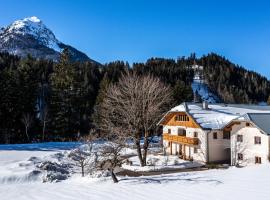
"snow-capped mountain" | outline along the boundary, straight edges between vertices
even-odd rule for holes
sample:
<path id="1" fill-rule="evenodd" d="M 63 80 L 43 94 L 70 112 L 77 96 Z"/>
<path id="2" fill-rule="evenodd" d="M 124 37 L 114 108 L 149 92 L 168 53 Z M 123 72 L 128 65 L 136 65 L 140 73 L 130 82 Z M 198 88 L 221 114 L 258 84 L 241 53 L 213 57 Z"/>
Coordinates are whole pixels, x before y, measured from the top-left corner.
<path id="1" fill-rule="evenodd" d="M 15 21 L 10 25 L 5 28 L 0 28 L 0 51 L 4 51 L 20 56 L 25 56 L 29 54 L 37 58 L 57 60 L 59 57 L 60 53 L 64 48 L 68 48 L 71 54 L 71 58 L 75 61 L 93 61 L 85 54 L 72 47 L 61 42 L 57 39 L 52 31 L 37 17 L 33 16 L 34 17 L 23 18 L 25 19 Z"/>

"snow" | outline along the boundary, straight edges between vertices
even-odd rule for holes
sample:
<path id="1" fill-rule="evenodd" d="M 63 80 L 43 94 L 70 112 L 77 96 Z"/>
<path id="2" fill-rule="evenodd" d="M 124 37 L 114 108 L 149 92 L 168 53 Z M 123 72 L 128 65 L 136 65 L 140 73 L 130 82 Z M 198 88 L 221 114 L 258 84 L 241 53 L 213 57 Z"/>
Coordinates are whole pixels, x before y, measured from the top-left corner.
<path id="1" fill-rule="evenodd" d="M 244 168 L 238 168 L 232 167 L 228 169 L 177 173 L 152 176 L 130 177 L 118 177 L 120 181 L 118 184 L 113 184 L 110 178 L 91 178 L 87 176 L 83 178 L 78 175 L 74 176 L 67 180 L 56 183 L 43 183 L 38 180 L 21 179 L 19 182 L 4 182 L 0 181 L 0 192 L 1 200 L 9 200 L 13 199 L 20 200 L 26 200 L 30 199 L 35 200 L 57 200 L 61 199 L 76 200 L 90 200 L 88 199 L 102 200 L 109 199 L 114 200 L 123 199 L 128 200 L 139 199 L 143 200 L 156 199 L 168 199 L 172 200 L 177 199 L 184 199 L 182 200 L 195 199 L 205 200 L 214 199 L 224 200 L 231 199 L 242 199 L 249 200 L 253 199 L 268 200 L 270 193 L 269 188 L 270 172 L 269 174 L 270 164 L 256 165 Z M 30 157 L 47 157 L 56 152 L 63 151 L 62 146 L 57 150 L 58 145 L 54 146 L 51 142 L 49 150 L 45 150 L 43 147 L 38 150 L 31 147 L 23 149 L 17 145 L 14 146 L 14 150 L 10 149 L 10 145 L 6 150 L 1 144 L 0 159 L 0 176 L 2 181 L 4 176 L 26 173 L 28 169 L 18 166 L 19 163 L 27 162 Z"/>
<path id="2" fill-rule="evenodd" d="M 59 46 L 60 43 L 56 38 L 52 31 L 45 26 L 40 19 L 35 16 L 31 16 L 33 17 L 28 17 L 14 22 L 9 26 L 6 29 L 1 36 L 4 40 L 4 41 L 8 41 L 12 35 L 13 33 L 18 34 L 25 35 L 27 34 L 32 36 L 36 39 L 43 45 L 47 46 L 47 47 L 59 52 L 62 50 Z"/>
<path id="3" fill-rule="evenodd" d="M 194 77 L 194 79 L 191 86 L 194 94 L 197 91 L 201 98 L 201 99 L 210 103 L 216 103 L 220 101 L 218 97 L 209 90 L 208 86 L 197 77 Z"/>
<path id="4" fill-rule="evenodd" d="M 169 155 L 171 156 L 156 155 L 150 154 L 149 156 L 148 154 L 147 160 L 148 166 L 141 167 L 139 161 L 138 156 L 136 156 L 129 158 L 129 162 L 130 160 L 132 163 L 132 165 L 124 164 L 123 163 L 122 168 L 134 171 L 152 171 L 172 169 L 183 169 L 199 167 L 203 165 L 203 164 L 196 162 L 192 162 L 183 160 L 178 158 L 178 156 Z"/>
<path id="5" fill-rule="evenodd" d="M 117 184 L 112 183 L 110 177 L 104 178 L 91 178 L 87 176 L 83 178 L 78 175 L 74 176 L 67 180 L 56 183 L 43 183 L 39 180 L 25 179 L 16 182 L 3 182 L 3 176 L 16 176 L 19 174 L 25 174 L 29 169 L 25 166 L 18 164 L 27 163 L 30 157 L 36 157 L 40 158 L 45 157 L 49 158 L 53 154 L 65 151 L 64 149 L 72 148 L 73 144 L 70 145 L 67 143 L 63 145 L 50 143 L 46 144 L 22 145 L 13 145 L 0 145 L 0 194 L 1 200 L 9 200 L 13 199 L 20 200 L 57 200 L 61 199 L 76 200 L 90 200 L 88 199 L 103 200 L 107 199 L 116 200 L 122 199 L 129 200 L 137 199 L 144 200 L 154 199 L 163 200 L 168 199 L 172 200 L 181 199 L 185 200 L 196 199 L 204 200 L 215 199 L 222 200 L 233 199 L 241 199 L 250 200 L 255 199 L 268 200 L 270 195 L 269 186 L 270 174 L 269 172 L 270 164 L 249 166 L 245 168 L 238 168 L 232 167 L 228 169 L 211 170 L 203 171 L 166 174 L 152 176 L 130 177 L 118 177 L 120 182 Z"/>
<path id="6" fill-rule="evenodd" d="M 194 94 L 197 92 L 200 97 L 201 97 L 201 100 L 206 101 L 210 103 L 216 103 L 220 102 L 220 99 L 214 94 L 209 90 L 208 86 L 204 81 L 203 75 L 203 71 L 204 67 L 202 66 L 196 65 L 192 65 L 192 69 L 194 70 L 194 74 L 193 81 L 191 85 Z"/>
<path id="7" fill-rule="evenodd" d="M 31 181 L 41 181 L 40 177 L 36 176 L 32 176 L 31 172 L 35 171 L 35 164 L 30 160 L 42 160 L 40 159 L 46 160 L 46 159 L 50 160 L 54 160 L 52 156 L 57 153 L 72 149 L 81 144 L 73 142 L 52 142 L 50 143 L 23 144 L 9 145 L 0 145 L 0 184 L 13 183 L 19 183 Z"/>
<path id="8" fill-rule="evenodd" d="M 182 104 L 180 105 L 179 105 L 171 109 L 170 112 L 185 112 L 186 111 L 184 105 Z"/>

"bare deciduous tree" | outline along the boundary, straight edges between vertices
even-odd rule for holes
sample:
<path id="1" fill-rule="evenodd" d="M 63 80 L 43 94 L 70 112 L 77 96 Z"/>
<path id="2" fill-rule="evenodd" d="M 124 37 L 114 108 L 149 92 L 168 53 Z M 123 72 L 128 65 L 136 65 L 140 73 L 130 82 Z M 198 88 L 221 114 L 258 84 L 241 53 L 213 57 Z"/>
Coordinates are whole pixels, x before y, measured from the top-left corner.
<path id="1" fill-rule="evenodd" d="M 121 153 L 123 149 L 125 146 L 125 142 L 118 139 L 119 140 L 108 141 L 102 148 L 101 153 L 100 151 L 100 156 L 102 159 L 101 166 L 99 166 L 103 169 L 111 171 L 110 172 L 110 174 L 114 183 L 118 183 L 118 180 L 116 176 L 114 171 L 116 167 L 120 167 L 121 166 L 124 159 L 121 155 Z"/>
<path id="2" fill-rule="evenodd" d="M 135 73 L 130 73 L 128 72 L 122 76 L 117 84 L 110 85 L 107 90 L 104 98 L 98 110 L 101 119 L 99 126 L 103 132 L 111 132 L 117 135 L 120 132 L 125 134 L 125 136 L 131 138 L 135 143 L 141 166 L 145 166 L 149 143 L 156 127 L 157 123 L 167 109 L 171 100 L 171 93 L 170 88 L 165 85 L 157 78 L 150 75 L 144 76 L 140 76 Z M 143 139 L 143 144 L 141 150 L 141 139 Z"/>
<path id="3" fill-rule="evenodd" d="M 27 137 L 28 141 L 30 141 L 30 137 L 29 136 L 28 131 L 31 126 L 33 122 L 33 118 L 28 112 L 27 114 L 23 114 L 21 120 L 23 123 L 25 127 L 25 133 Z"/>
<path id="4" fill-rule="evenodd" d="M 76 164 L 76 165 L 80 167 L 82 176 L 83 178 L 85 175 L 85 169 L 86 167 L 90 167 L 90 170 L 95 168 L 95 167 L 97 160 L 97 155 L 93 150 L 93 144 L 92 142 L 88 142 L 88 143 L 73 150 L 69 153 L 68 157 L 72 159 Z"/>
<path id="5" fill-rule="evenodd" d="M 48 108 L 49 107 L 45 106 L 41 117 L 42 123 L 42 141 L 46 140 L 45 139 L 45 136 L 46 124 L 48 120 L 47 117 L 48 119 Z"/>

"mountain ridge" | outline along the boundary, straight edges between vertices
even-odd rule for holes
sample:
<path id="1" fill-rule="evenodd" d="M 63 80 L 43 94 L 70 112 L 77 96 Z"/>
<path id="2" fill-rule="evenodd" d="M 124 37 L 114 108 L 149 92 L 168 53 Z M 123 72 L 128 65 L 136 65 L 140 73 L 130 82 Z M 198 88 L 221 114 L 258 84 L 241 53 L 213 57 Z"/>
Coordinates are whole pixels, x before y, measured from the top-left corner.
<path id="1" fill-rule="evenodd" d="M 65 44 L 58 40 L 52 31 L 36 16 L 31 16 L 33 17 L 29 17 L 15 21 L 6 27 L 0 28 L 0 52 L 7 52 L 11 54 L 16 55 L 23 57 L 27 56 L 29 54 L 34 57 L 38 59 L 47 59 L 55 61 L 59 60 L 61 51 L 62 52 L 66 47 L 69 51 L 71 56 L 71 60 L 76 61 L 88 61 L 98 63 L 90 58 L 84 53 L 71 46 L 72 45 Z"/>

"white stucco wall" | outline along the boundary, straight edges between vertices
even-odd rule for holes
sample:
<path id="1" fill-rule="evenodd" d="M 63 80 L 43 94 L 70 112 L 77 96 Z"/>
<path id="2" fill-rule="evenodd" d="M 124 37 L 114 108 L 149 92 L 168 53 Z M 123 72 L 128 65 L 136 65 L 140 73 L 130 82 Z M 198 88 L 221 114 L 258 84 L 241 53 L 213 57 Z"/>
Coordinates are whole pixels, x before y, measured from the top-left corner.
<path id="1" fill-rule="evenodd" d="M 241 124 L 239 125 L 235 125 L 232 127 L 231 144 L 231 158 L 232 156 L 231 164 L 234 165 L 244 165 L 255 164 L 255 156 L 261 157 L 261 163 L 265 163 L 269 162 L 269 140 L 270 142 L 269 136 L 262 133 L 258 128 L 254 126 L 246 127 L 246 122 L 241 122 Z M 261 137 L 261 144 L 255 144 L 254 141 L 254 137 L 256 136 Z M 237 142 L 237 135 L 242 135 L 243 137 L 243 142 Z M 237 158 L 238 153 L 242 153 L 243 155 L 243 159 L 242 161 L 238 160 L 238 156 Z"/>
<path id="2" fill-rule="evenodd" d="M 211 130 L 208 134 L 209 158 L 209 162 L 220 162 L 230 160 L 230 139 L 223 139 L 223 131 L 217 130 Z M 217 134 L 217 139 L 214 139 L 213 135 L 215 131 Z"/>

